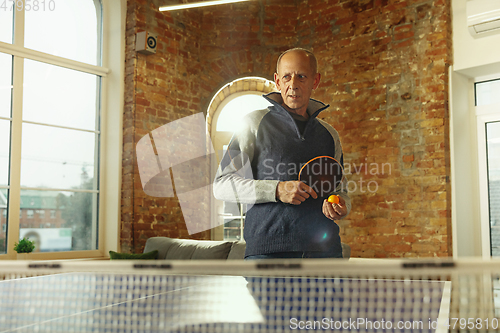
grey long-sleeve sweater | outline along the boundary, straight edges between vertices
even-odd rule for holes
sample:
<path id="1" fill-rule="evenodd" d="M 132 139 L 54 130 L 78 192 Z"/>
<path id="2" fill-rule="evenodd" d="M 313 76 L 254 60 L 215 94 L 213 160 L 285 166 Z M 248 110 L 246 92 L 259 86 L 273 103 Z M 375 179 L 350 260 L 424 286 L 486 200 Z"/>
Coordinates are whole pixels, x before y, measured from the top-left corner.
<path id="1" fill-rule="evenodd" d="M 266 109 L 253 112 L 246 116 L 244 128 L 234 135 L 222 160 L 214 184 L 214 196 L 221 200 L 248 204 L 243 235 L 247 244 L 245 256 L 280 252 L 307 251 L 327 252 L 340 257 L 342 252 L 338 225 L 324 216 L 322 212 L 323 198 L 314 199 L 310 197 L 299 205 L 294 205 L 278 202 L 276 198 L 276 187 L 280 181 L 298 180 L 299 167 L 316 156 L 332 156 L 343 164 L 343 154 L 338 132 L 331 126 L 316 116 L 328 107 L 324 103 L 311 99 L 308 108 L 309 119 L 301 126 L 282 105 L 281 95 L 277 92 L 263 96 L 274 105 Z M 347 193 L 346 178 L 332 194 L 340 195 L 346 202 L 349 213 L 351 208 L 351 201 Z"/>

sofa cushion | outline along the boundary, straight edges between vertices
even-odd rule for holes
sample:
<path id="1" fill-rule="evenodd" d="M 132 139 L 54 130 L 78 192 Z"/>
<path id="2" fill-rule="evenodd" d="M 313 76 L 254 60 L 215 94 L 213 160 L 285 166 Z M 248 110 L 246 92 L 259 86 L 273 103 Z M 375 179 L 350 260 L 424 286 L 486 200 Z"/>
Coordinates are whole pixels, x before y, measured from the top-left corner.
<path id="1" fill-rule="evenodd" d="M 342 249 L 342 255 L 344 259 L 350 259 L 351 251 L 351 249 L 349 245 L 345 243 L 341 243 Z"/>
<path id="2" fill-rule="evenodd" d="M 246 244 L 245 242 L 241 241 L 237 241 L 233 243 L 230 251 L 227 258 L 229 260 L 234 260 L 238 259 L 240 260 L 244 259 Z"/>
<path id="3" fill-rule="evenodd" d="M 230 250 L 233 242 L 195 240 L 185 239 L 174 239 L 166 237 L 152 237 L 147 240 L 144 252 L 147 252 L 155 250 L 159 250 L 158 259 L 192 259 L 196 260 L 207 259 L 227 259 Z"/>
<path id="4" fill-rule="evenodd" d="M 158 259 L 168 259 L 172 260 L 181 259 L 187 260 L 192 259 L 227 259 L 231 260 L 244 259 L 246 243 L 243 241 L 214 241 L 202 240 L 180 239 L 176 239 L 165 237 L 153 237 L 148 239 L 145 246 L 144 253 L 158 250 Z M 351 250 L 349 245 L 342 243 L 343 258 L 349 259 Z"/>
<path id="5" fill-rule="evenodd" d="M 157 249 L 153 251 L 138 254 L 120 253 L 113 251 L 109 251 L 110 259 L 113 260 L 119 259 L 130 260 L 148 260 L 157 259 L 158 253 Z"/>

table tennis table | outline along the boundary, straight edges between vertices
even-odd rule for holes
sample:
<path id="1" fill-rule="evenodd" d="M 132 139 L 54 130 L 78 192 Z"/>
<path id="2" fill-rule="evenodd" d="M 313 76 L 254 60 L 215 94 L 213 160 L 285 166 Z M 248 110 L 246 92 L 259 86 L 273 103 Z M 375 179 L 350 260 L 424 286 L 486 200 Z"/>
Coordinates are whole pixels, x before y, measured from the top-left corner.
<path id="1" fill-rule="evenodd" d="M 438 320 L 447 320 L 448 312 L 450 281 L 423 281 L 380 279 L 361 279 L 306 277 L 207 275 L 160 275 L 89 272 L 62 273 L 0 281 L 0 332 L 260 332 L 324 331 L 357 332 L 438 332 L 442 331 L 436 324 Z"/>

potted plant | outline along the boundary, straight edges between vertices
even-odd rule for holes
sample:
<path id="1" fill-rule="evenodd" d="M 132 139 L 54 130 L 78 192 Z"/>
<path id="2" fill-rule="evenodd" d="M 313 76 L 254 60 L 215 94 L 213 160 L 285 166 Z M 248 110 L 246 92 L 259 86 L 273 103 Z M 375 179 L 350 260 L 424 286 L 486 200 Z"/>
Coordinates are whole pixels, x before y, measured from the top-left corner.
<path id="1" fill-rule="evenodd" d="M 35 248 L 35 242 L 30 240 L 26 238 L 24 238 L 15 244 L 14 249 L 18 254 L 17 255 L 17 259 L 24 260 L 28 259 L 28 254 L 32 252 Z"/>

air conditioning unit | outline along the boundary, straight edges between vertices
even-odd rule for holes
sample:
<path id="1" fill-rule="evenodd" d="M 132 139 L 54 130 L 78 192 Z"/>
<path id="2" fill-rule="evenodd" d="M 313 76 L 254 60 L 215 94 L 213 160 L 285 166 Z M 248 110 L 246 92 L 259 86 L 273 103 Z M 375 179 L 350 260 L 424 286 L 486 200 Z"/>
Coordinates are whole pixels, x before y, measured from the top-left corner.
<path id="1" fill-rule="evenodd" d="M 468 29 L 471 35 L 476 38 L 487 36 L 500 33 L 500 0 L 468 0 L 466 9 Z"/>

